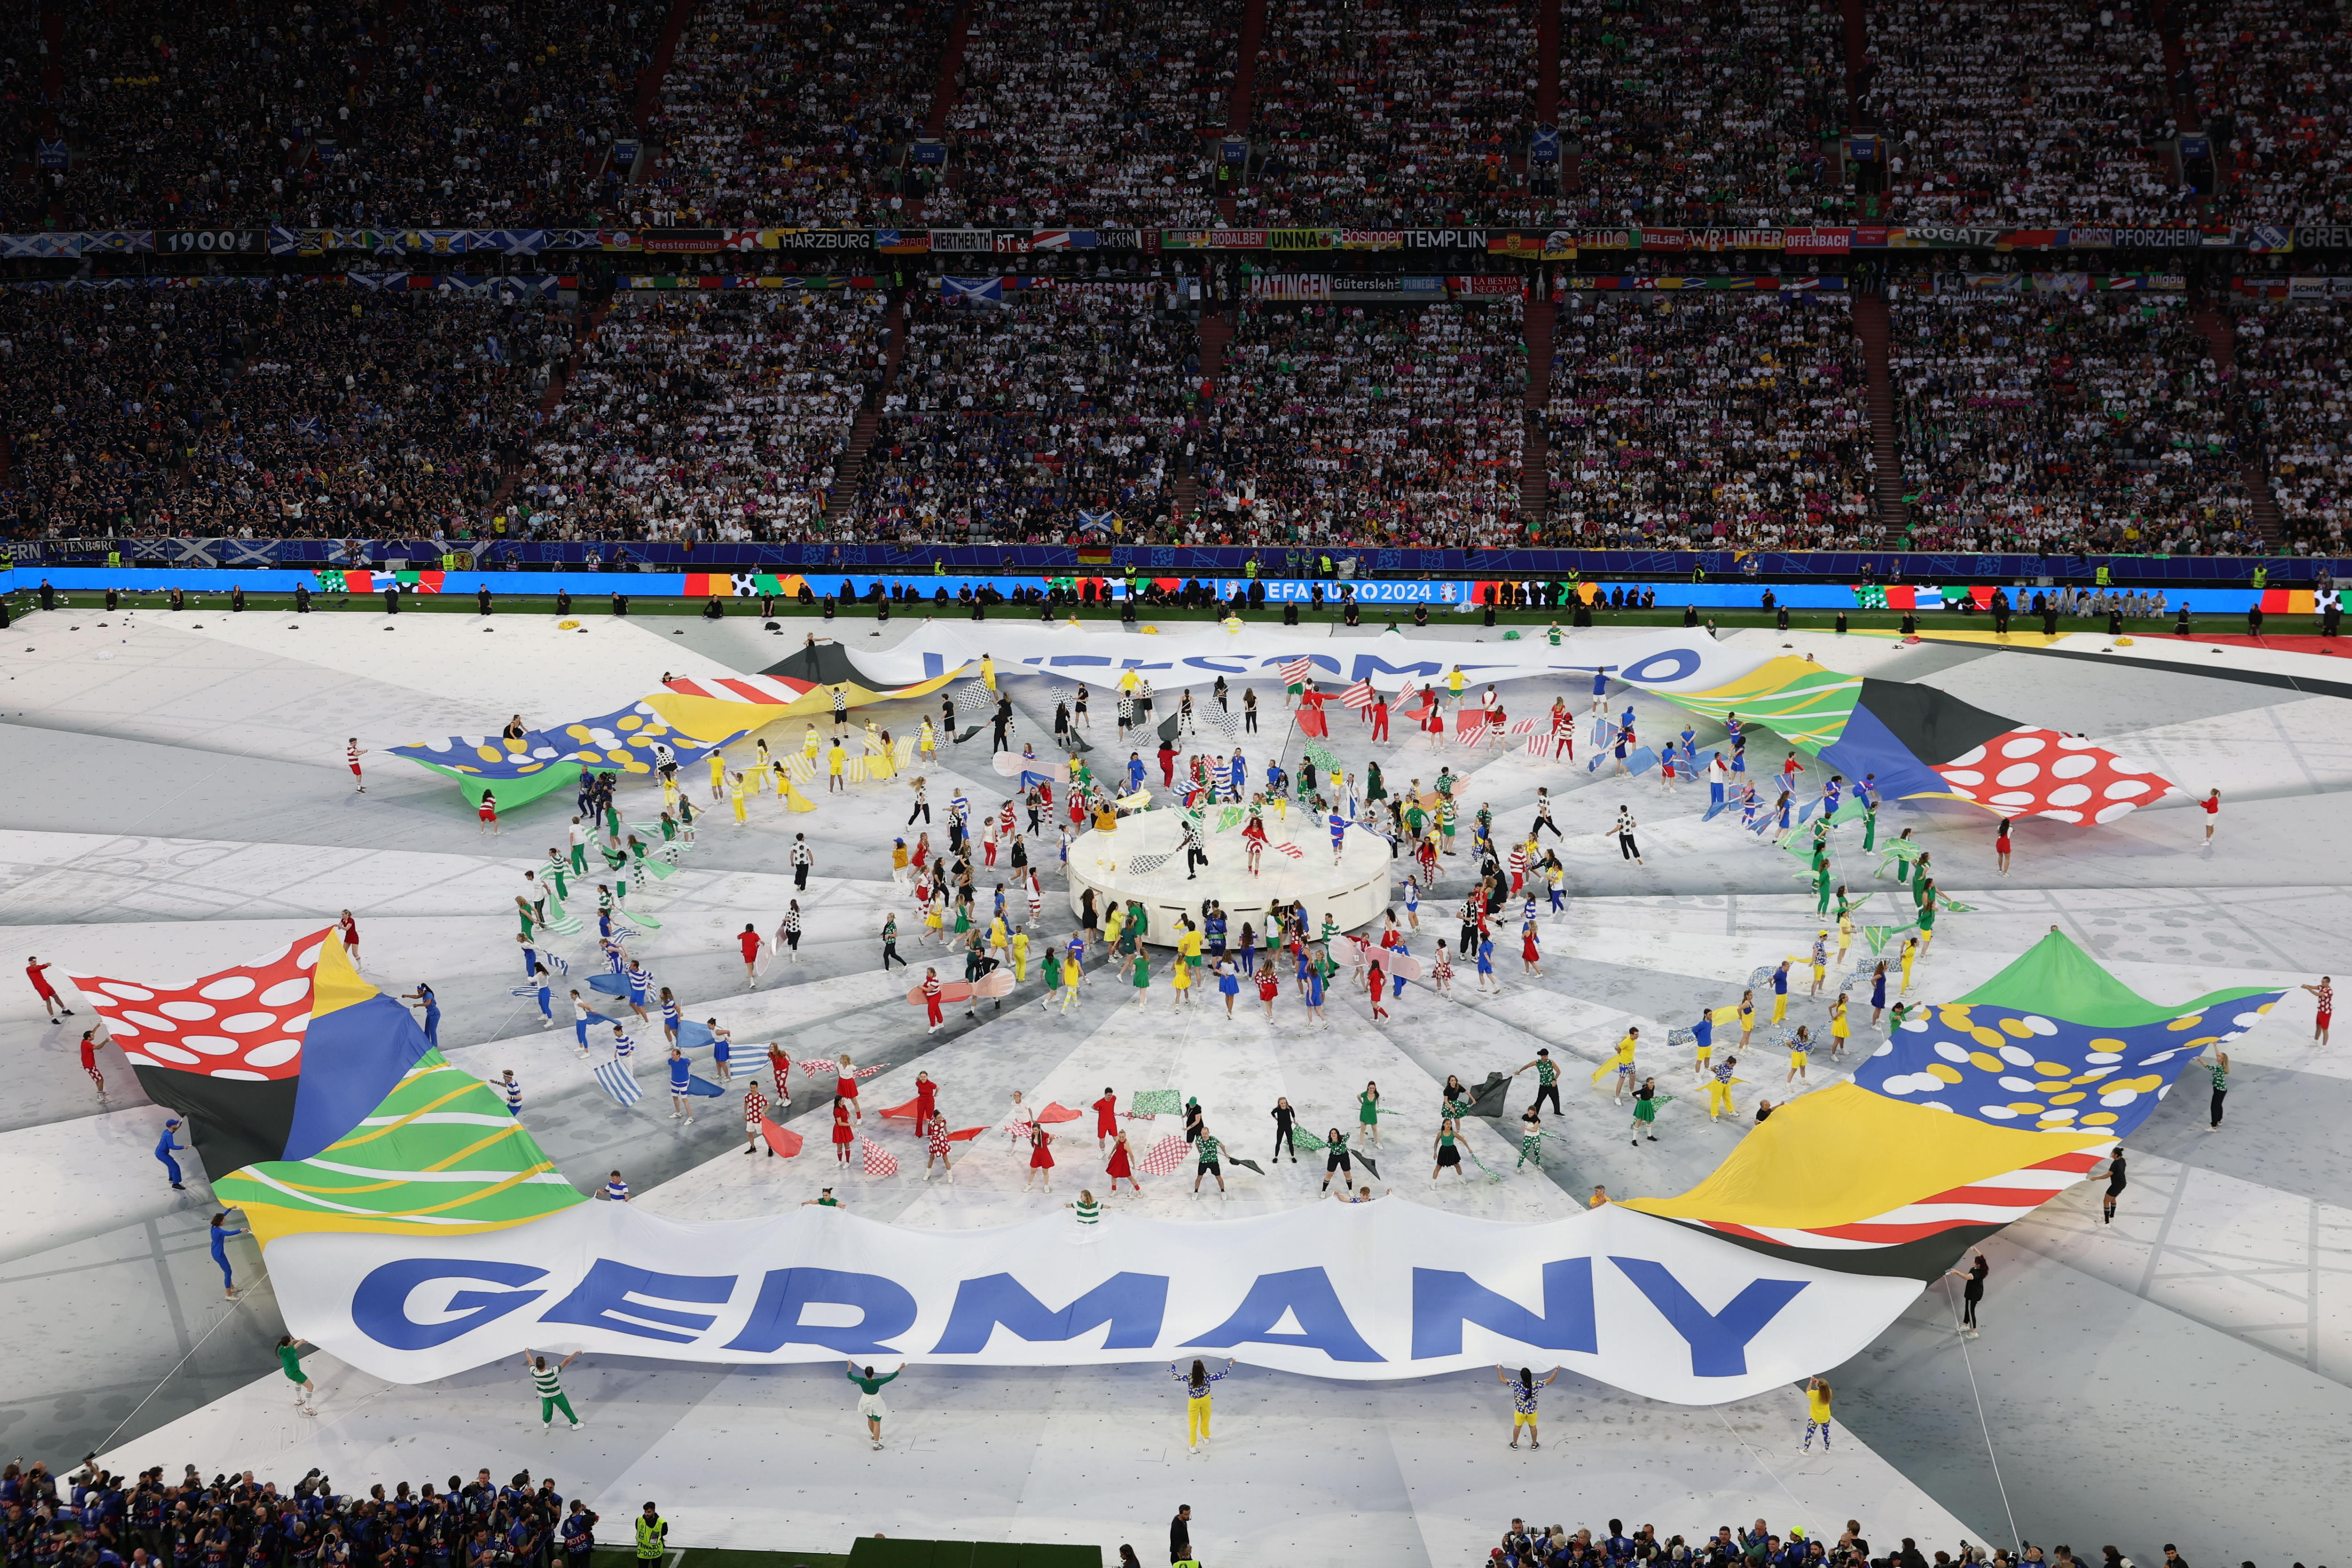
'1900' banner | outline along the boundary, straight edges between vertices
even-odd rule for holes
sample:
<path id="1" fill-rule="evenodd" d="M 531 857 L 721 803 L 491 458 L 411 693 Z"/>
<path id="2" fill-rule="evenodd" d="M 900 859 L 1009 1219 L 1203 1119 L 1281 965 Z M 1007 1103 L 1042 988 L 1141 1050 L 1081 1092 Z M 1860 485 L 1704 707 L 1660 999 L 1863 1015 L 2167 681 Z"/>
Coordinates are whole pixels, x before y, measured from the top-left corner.
<path id="1" fill-rule="evenodd" d="M 1061 1215 L 985 1231 L 912 1230 L 816 1207 L 735 1221 L 679 1222 L 622 1205 L 585 1204 L 518 1228 L 444 1237 L 313 1232 L 279 1238 L 268 1254 L 289 1329 L 371 1373 L 409 1384 L 449 1375 L 532 1346 L 704 1363 L 887 1362 L 1041 1365 L 1183 1360 L 1215 1355 L 1327 1378 L 1394 1379 L 1487 1365 L 1558 1364 L 1644 1395 L 1688 1404 L 1730 1401 L 1837 1364 L 1865 1347 L 1919 1292 L 1916 1281 L 1836 1273 L 1776 1258 L 1618 1206 L 1530 1226 L 1463 1217 L 1391 1198 L 1356 1206 L 1327 1203 L 1232 1223 L 1181 1223 L 1115 1215 L 1091 1231 Z"/>

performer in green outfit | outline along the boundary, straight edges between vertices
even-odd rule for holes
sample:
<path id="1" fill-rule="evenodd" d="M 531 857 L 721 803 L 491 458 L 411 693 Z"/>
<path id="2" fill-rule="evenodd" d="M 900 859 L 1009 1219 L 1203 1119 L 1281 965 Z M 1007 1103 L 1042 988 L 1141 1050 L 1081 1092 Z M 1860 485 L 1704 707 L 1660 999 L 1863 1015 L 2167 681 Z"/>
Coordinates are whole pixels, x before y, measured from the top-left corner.
<path id="1" fill-rule="evenodd" d="M 541 1403 L 542 1426 L 551 1428 L 552 1415 L 559 1409 L 565 1415 L 572 1430 L 577 1430 L 583 1424 L 570 1405 L 560 1383 L 559 1373 L 582 1353 L 576 1351 L 551 1368 L 545 1354 L 534 1356 L 526 1350 L 524 1356 L 527 1372 L 531 1378 Z"/>
<path id="2" fill-rule="evenodd" d="M 883 1447 L 880 1432 L 881 1420 L 887 1411 L 878 1391 L 903 1372 L 903 1365 L 887 1374 L 877 1376 L 872 1365 L 860 1369 L 856 1363 L 846 1363 L 848 1380 L 858 1385 L 862 1393 L 857 1404 L 858 1413 L 866 1419 L 873 1447 L 878 1450 Z"/>

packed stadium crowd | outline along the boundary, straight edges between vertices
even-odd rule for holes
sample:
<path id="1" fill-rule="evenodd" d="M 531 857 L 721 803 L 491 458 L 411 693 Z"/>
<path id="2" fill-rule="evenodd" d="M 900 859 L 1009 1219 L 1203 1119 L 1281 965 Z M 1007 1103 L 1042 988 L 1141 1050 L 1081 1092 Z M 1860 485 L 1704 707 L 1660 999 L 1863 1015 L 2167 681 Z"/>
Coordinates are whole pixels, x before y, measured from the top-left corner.
<path id="1" fill-rule="evenodd" d="M 667 153 L 651 180 L 627 193 L 631 209 L 656 225 L 715 227 L 884 226 L 898 223 L 923 186 L 909 175 L 906 150 L 921 129 L 938 80 L 950 8 L 936 3 L 846 7 L 819 0 L 704 0 L 677 45 L 651 130 L 667 143 Z"/>
<path id="2" fill-rule="evenodd" d="M 1462 5 L 1405 3 L 1376 7 L 1303 0 L 1270 9 L 1255 80 L 1251 126 L 1254 168 L 1247 193 L 1235 203 L 1245 221 L 1276 226 L 1312 225 L 1381 226 L 1486 220 L 1494 200 L 1524 182 L 1510 165 L 1532 117 L 1536 8 L 1530 0 L 1476 0 Z"/>
<path id="3" fill-rule="evenodd" d="M 1891 303 L 1890 373 L 1895 383 L 1906 481 L 1920 493 L 1912 537 L 1917 547 L 1983 550 L 2000 545 L 2169 553 L 2227 552 L 2257 546 L 2243 479 L 2246 458 L 2225 379 L 2184 305 L 2172 296 L 2054 292 L 1905 293 Z"/>
<path id="4" fill-rule="evenodd" d="M 1851 549 L 1871 540 L 1868 421 L 1861 351 L 1844 294 L 1772 292 L 1646 294 L 1576 293 L 1555 316 L 1549 397 L 1544 414 L 1550 501 L 1546 534 L 1560 543 L 1586 547 Z"/>
<path id="5" fill-rule="evenodd" d="M 1186 527 L 1191 542 L 1273 541 L 1377 546 L 1507 543 L 1516 541 L 1526 381 L 1525 331 L 1520 300 L 1509 296 L 1476 303 L 1421 306 L 1254 305 L 1244 313 L 1226 353 L 1216 399 L 1202 437 L 1201 512 Z"/>
<path id="6" fill-rule="evenodd" d="M 436 6 L 356 10 L 277 0 L 226 9 L 137 0 L 74 14 L 57 130 L 72 149 L 69 169 L 42 170 L 36 194 L 64 226 L 248 227 L 274 222 L 352 226 L 462 225 L 496 226 L 593 222 L 615 139 L 626 139 L 637 74 L 650 61 L 667 9 L 654 0 L 612 0 L 584 8 L 526 0 L 467 6 L 460 27 Z"/>
<path id="7" fill-rule="evenodd" d="M 278 287 L 73 293 L 0 292 L 0 363 L 16 395 L 9 486 L 38 525 L 63 537 L 151 531 L 219 536 L 423 533 L 471 521 L 527 434 L 531 400 L 569 343 L 568 327 L 538 307 L 409 291 L 373 293 L 326 283 Z"/>
<path id="8" fill-rule="evenodd" d="M 1197 257 L 1076 252 L 1017 265 L 1065 284 L 1052 303 L 942 309 L 939 273 L 994 271 L 978 256 L 890 266 L 875 289 L 709 305 L 590 293 L 578 331 L 469 299 L 349 297 L 327 283 L 106 296 L 10 291 L 2 353 L 36 392 L 11 422 L 0 504 L 24 530 L 265 533 L 481 527 L 491 499 L 513 497 L 505 522 L 565 537 L 1066 540 L 1109 527 L 1122 538 L 1212 542 L 1262 527 L 1303 542 L 1848 545 L 1903 540 L 1918 548 L 2258 549 L 2273 509 L 2285 549 L 2338 549 L 2347 479 L 2335 405 L 2343 313 L 2326 302 L 2236 313 L 2237 374 L 2158 295 L 1901 296 L 1891 346 L 1905 510 L 1875 485 L 1862 346 L 1843 296 L 1635 306 L 1562 294 L 1540 462 L 1525 444 L 1522 312 L 1503 299 L 1437 308 L 1242 302 L 1229 266 L 1204 296 L 1234 334 L 1218 374 L 1202 374 Z M 59 19 L 33 9 L 0 22 L 0 119 L 36 156 L 0 196 L 12 226 L 384 225 L 1344 226 L 1517 223 L 1763 226 L 1879 216 L 1979 224 L 2325 222 L 2346 216 L 2330 81 L 2352 58 L 2352 24 L 2320 0 L 2153 8 L 2143 0 L 1895 0 L 1872 8 L 1859 64 L 1837 9 L 1801 0 L 1674 0 L 1648 8 L 1559 0 L 1559 165 L 1532 158 L 1541 0 L 1268 6 L 1253 71 L 1241 70 L 1242 0 L 904 3 L 847 11 L 826 0 L 699 0 L 673 40 L 658 0 L 559 10 L 541 0 L 346 13 L 281 0 L 215 13 L 131 0 Z M 1883 180 L 1859 178 L 1838 139 L 1855 127 L 1884 132 Z M 2201 129 L 2214 148 L 2210 200 L 2176 139 Z M 576 347 L 579 373 L 543 428 L 536 406 Z M 903 364 L 883 326 L 894 307 L 909 323 Z M 2178 26 L 2179 70 L 2168 78 L 2163 28 Z"/>
<path id="9" fill-rule="evenodd" d="M 534 447 L 520 482 L 537 531 L 566 538 L 766 540 L 800 536 L 822 511 L 856 415 L 881 377 L 886 353 L 884 301 L 877 290 L 635 293 L 615 300 L 564 390 L 563 400 Z"/>
<path id="10" fill-rule="evenodd" d="M 2197 221 L 2194 195 L 2179 178 L 2168 148 L 2179 127 L 2169 106 L 2161 41 L 2147 15 L 2128 4 L 2089 7 L 2074 0 L 1895 0 L 1872 10 L 1871 37 L 1877 71 L 1869 105 L 1888 136 L 1887 177 L 1893 219 L 2034 226 L 2104 223 L 2138 225 Z"/>
<path id="11" fill-rule="evenodd" d="M 2336 225 L 2352 219 L 2352 181 L 2347 181 L 2342 150 L 2348 112 L 2332 86 L 2352 65 L 2352 31 L 2340 9 L 2315 0 L 2231 0 L 2231 5 L 2189 6 L 2180 33 L 2183 53 L 2196 82 L 2218 172 L 2210 216 L 2235 221 Z"/>
<path id="12" fill-rule="evenodd" d="M 1565 216 L 1580 224 L 1635 223 L 1721 226 L 1834 221 L 1844 199 L 1832 191 L 1823 143 L 1835 138 L 1843 116 L 1843 67 L 1837 10 L 1798 0 L 1691 0 L 1636 10 L 1604 0 L 1562 0 L 1562 124 L 1576 126 L 1582 142 L 1576 188 L 1565 194 Z"/>
<path id="13" fill-rule="evenodd" d="M 2234 329 L 2234 360 L 2251 406 L 2259 416 L 2268 450 L 2272 490 L 2288 542 L 2297 552 L 2342 553 L 2348 509 L 2352 509 L 2352 447 L 2347 447 L 2347 404 L 2352 393 L 2352 362 L 2346 354 L 2352 330 L 2343 303 L 2311 300 L 2239 311 Z"/>
<path id="14" fill-rule="evenodd" d="M 1112 517 L 1143 522 L 1166 514 L 1170 505 L 1171 454 L 1188 419 L 1187 379 L 1198 370 L 1197 341 L 1190 321 L 1164 310 L 1161 290 L 1145 283 L 1100 282 L 1015 291 L 1002 308 L 921 301 L 909 316 L 907 349 L 867 456 L 844 538 L 883 540 L 1060 541 L 1110 527 Z"/>
<path id="15" fill-rule="evenodd" d="M 1215 222 L 1214 143 L 1202 132 L 1224 124 L 1234 76 L 1231 61 L 1241 7 L 1231 0 L 1182 0 L 1175 5 L 1145 6 L 1132 0 L 1081 5 L 1073 0 L 980 0 L 972 5 L 962 60 L 961 94 L 945 121 L 956 166 L 946 185 L 926 203 L 925 216 L 934 223 L 1040 227 L 1203 226 Z"/>

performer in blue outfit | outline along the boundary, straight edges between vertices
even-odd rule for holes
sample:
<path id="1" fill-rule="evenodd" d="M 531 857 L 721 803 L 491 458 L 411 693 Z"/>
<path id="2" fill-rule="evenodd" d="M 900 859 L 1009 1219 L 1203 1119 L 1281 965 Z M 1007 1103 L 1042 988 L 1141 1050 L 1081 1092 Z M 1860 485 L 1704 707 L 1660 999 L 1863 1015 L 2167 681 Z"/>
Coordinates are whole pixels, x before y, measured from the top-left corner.
<path id="1" fill-rule="evenodd" d="M 175 1142 L 177 1131 L 183 1123 L 177 1117 L 167 1119 L 163 1133 L 154 1150 L 154 1156 L 166 1166 L 171 1186 L 175 1190 L 184 1190 L 182 1169 L 173 1156 L 173 1152 L 185 1150 L 189 1146 Z"/>

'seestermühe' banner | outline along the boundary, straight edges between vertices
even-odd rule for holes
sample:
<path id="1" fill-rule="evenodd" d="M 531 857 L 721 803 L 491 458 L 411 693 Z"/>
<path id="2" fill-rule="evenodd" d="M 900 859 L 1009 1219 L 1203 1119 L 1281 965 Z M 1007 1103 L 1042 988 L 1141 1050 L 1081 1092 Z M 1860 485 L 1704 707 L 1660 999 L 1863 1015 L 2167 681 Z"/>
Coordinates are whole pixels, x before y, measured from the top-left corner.
<path id="1" fill-rule="evenodd" d="M 1650 1397 L 1687 1404 L 1728 1402 L 1840 1363 L 1869 1343 L 1919 1292 L 1916 1281 L 1840 1274 L 1782 1261 L 1614 1205 L 1540 1225 L 1514 1225 L 1459 1216 L 1391 1198 L 1359 1206 L 1325 1203 L 1230 1223 L 1184 1223 L 1115 1215 L 1089 1233 L 1061 1214 L 993 1230 L 915 1231 L 814 1207 L 743 1220 L 679 1222 L 625 1205 L 586 1204 L 515 1228 L 439 1238 L 320 1233 L 279 1238 L 270 1255 L 289 1329 L 373 1375 L 408 1384 L 431 1380 L 531 1349 L 596 1351 L 692 1363 L 915 1362 L 978 1364 L 1090 1364 L 1217 1357 L 1326 1377 L 1378 1381 L 1489 1366 L 1558 1364 Z"/>

